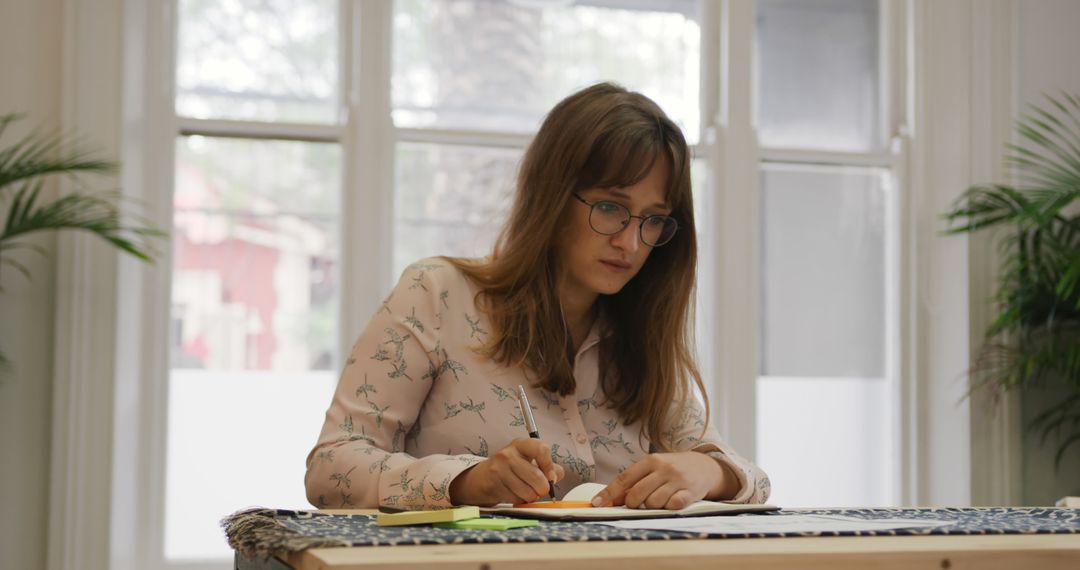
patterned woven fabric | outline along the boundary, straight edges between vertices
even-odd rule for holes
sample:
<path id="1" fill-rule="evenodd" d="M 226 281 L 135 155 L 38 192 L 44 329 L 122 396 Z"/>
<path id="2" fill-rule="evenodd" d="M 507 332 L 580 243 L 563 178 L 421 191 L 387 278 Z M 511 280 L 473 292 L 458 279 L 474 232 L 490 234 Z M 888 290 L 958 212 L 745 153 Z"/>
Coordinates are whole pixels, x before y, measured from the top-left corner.
<path id="1" fill-rule="evenodd" d="M 665 540 L 802 536 L 948 535 L 999 534 L 1080 534 L 1080 509 L 1052 508 L 897 508 L 893 509 L 805 509 L 782 511 L 775 514 L 742 516 L 782 516 L 794 514 L 840 515 L 870 520 L 886 519 L 940 520 L 954 523 L 947 526 L 879 531 L 793 533 L 745 533 L 714 535 L 667 531 L 621 529 L 609 526 L 576 522 L 540 521 L 539 526 L 499 531 L 441 529 L 428 526 L 400 527 L 378 527 L 372 515 L 334 515 L 303 511 L 257 509 L 234 514 L 223 521 L 230 545 L 245 558 L 261 558 L 316 547 L 339 546 L 372 546 L 473 543 L 617 541 L 628 540 Z"/>

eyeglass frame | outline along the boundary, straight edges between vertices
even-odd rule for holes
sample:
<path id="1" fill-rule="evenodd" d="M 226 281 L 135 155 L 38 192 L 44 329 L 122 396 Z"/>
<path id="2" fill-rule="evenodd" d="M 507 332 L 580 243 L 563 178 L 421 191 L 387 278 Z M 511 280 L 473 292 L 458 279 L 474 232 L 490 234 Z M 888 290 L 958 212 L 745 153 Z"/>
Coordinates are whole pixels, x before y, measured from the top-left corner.
<path id="1" fill-rule="evenodd" d="M 576 192 L 571 193 L 577 200 L 590 207 L 588 220 L 591 229 L 595 232 L 601 235 L 615 235 L 626 229 L 626 225 L 630 224 L 630 220 L 635 218 L 639 220 L 638 229 L 638 236 L 641 242 L 646 245 L 654 248 L 664 246 L 671 242 L 680 227 L 677 219 L 671 216 L 658 214 L 640 215 L 635 215 L 630 212 L 629 208 L 611 200 L 598 200 L 594 202 L 590 202 L 583 198 Z M 610 233 L 606 233 L 596 229 L 592 221 L 592 214 L 597 204 L 608 203 L 624 208 L 628 216 L 626 223 L 619 230 Z M 662 218 L 666 220 L 670 219 L 675 225 L 675 227 L 668 239 L 662 243 L 657 245 L 651 244 L 645 240 L 643 231 L 645 223 L 649 218 Z"/>

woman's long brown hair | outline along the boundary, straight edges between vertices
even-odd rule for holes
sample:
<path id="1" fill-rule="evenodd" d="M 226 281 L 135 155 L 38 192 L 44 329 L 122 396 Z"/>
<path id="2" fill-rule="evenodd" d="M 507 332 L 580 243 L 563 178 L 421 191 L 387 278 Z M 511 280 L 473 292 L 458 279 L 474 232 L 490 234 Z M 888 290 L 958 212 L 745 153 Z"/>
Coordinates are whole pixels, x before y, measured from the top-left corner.
<path id="1" fill-rule="evenodd" d="M 525 154 L 519 172 L 512 211 L 489 260 L 449 259 L 479 286 L 478 301 L 495 328 L 480 352 L 506 366 L 522 366 L 536 376 L 535 385 L 564 396 L 575 391 L 570 338 L 557 295 L 562 274 L 557 244 L 564 227 L 560 220 L 573 191 L 631 186 L 644 178 L 658 159 L 668 163 L 667 200 L 680 227 L 671 241 L 651 252 L 639 273 L 616 294 L 600 296 L 599 303 L 610 333 L 600 345 L 600 382 L 608 404 L 615 407 L 625 424 L 642 421 L 643 434 L 658 451 L 674 450 L 671 427 L 684 410 L 679 406 L 692 396 L 691 382 L 699 388 L 708 411 L 707 395 L 692 353 L 691 315 L 696 267 L 696 238 L 691 190 L 689 149 L 680 130 L 652 100 L 611 83 L 599 83 L 569 96 L 551 110 Z"/>

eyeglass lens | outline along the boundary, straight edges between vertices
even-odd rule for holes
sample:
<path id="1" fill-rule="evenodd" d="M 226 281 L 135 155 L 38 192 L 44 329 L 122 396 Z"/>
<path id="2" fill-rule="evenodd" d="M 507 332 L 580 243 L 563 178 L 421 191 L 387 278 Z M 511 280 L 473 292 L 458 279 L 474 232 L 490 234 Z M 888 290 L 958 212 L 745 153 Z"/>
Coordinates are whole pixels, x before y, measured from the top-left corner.
<path id="1" fill-rule="evenodd" d="M 619 203 L 602 201 L 594 204 L 591 209 L 590 218 L 590 224 L 595 231 L 607 235 L 611 235 L 619 232 L 631 221 L 630 211 Z M 666 216 L 657 216 L 647 216 L 642 222 L 639 230 L 642 241 L 651 246 L 662 245 L 671 239 L 677 228 L 677 224 L 673 218 Z"/>

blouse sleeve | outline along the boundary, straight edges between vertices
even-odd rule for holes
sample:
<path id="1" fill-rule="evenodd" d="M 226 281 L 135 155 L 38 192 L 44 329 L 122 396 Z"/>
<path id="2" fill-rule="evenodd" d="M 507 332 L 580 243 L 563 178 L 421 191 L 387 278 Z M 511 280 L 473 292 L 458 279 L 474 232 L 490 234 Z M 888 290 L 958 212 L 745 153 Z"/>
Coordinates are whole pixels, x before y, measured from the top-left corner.
<path id="1" fill-rule="evenodd" d="M 447 271 L 445 260 L 430 259 L 411 265 L 358 338 L 347 359 L 317 443 L 308 455 L 305 484 L 308 500 L 319 508 L 373 508 L 381 506 L 412 509 L 450 508 L 449 484 L 458 474 L 485 458 L 472 455 L 430 455 L 418 459 L 404 452 L 406 439 L 416 436 L 417 417 L 438 372 L 438 332 L 433 328 L 437 318 L 440 271 Z"/>
<path id="2" fill-rule="evenodd" d="M 679 451 L 695 451 L 705 453 L 725 466 L 738 478 L 739 490 L 734 497 L 726 501 L 732 503 L 748 503 L 759 504 L 767 501 L 771 492 L 771 484 L 765 472 L 754 463 L 738 454 L 733 448 L 722 440 L 717 430 L 711 425 L 706 426 L 704 408 L 696 397 L 690 397 L 686 406 L 675 415 L 672 427 L 662 435 L 669 438 L 674 448 Z"/>

